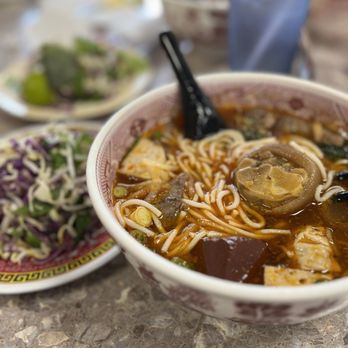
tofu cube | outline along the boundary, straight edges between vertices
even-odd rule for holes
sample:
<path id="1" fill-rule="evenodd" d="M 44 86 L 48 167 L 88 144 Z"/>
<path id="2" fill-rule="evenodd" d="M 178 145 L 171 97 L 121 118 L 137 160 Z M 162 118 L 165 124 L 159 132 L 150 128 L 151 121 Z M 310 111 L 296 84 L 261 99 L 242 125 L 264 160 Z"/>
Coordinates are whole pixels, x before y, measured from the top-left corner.
<path id="1" fill-rule="evenodd" d="M 332 247 L 327 236 L 327 229 L 323 227 L 306 226 L 298 233 L 295 239 L 294 246 L 295 260 L 299 268 L 303 270 L 334 272 L 340 271 L 340 267 L 334 257 L 333 247 Z"/>
<path id="2" fill-rule="evenodd" d="M 318 273 L 313 273 L 309 271 L 293 269 L 289 268 L 272 266 L 265 266 L 264 275 L 264 284 L 268 286 L 295 286 L 300 285 L 311 284 L 322 281 L 326 281 L 332 279 L 332 276 L 322 274 Z"/>

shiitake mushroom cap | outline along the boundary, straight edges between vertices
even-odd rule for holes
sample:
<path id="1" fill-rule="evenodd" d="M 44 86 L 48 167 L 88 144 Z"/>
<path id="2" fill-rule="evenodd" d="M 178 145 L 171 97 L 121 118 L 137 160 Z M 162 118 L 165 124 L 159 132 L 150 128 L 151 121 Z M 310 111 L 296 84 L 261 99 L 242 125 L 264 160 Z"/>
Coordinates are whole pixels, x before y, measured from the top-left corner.
<path id="1" fill-rule="evenodd" d="M 277 216 L 291 214 L 300 211 L 307 205 L 312 202 L 316 189 L 322 180 L 321 174 L 318 167 L 308 156 L 288 145 L 284 144 L 274 144 L 264 146 L 245 155 L 239 162 L 234 175 L 235 183 L 243 199 L 256 210 L 265 214 Z M 286 163 L 291 165 L 295 168 L 303 169 L 306 174 L 301 190 L 296 196 L 291 197 L 287 197 L 283 200 L 269 199 L 269 192 L 264 191 L 264 197 L 261 189 L 256 193 L 246 186 L 242 179 L 242 171 L 248 168 L 256 169 L 251 173 L 255 177 L 250 179 L 260 179 L 260 174 L 257 169 L 267 162 L 267 158 L 271 157 L 279 159 L 279 163 Z M 256 160 L 257 166 L 245 167 L 246 159 Z"/>

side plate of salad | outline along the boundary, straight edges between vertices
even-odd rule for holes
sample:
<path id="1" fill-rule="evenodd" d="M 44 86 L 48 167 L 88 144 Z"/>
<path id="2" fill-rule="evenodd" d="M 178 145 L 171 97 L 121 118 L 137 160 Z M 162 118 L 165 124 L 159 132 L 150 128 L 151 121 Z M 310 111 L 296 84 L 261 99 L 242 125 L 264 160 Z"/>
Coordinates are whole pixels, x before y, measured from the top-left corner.
<path id="1" fill-rule="evenodd" d="M 92 207 L 86 188 L 85 168 L 89 148 L 100 125 L 93 122 L 83 123 L 64 123 L 24 128 L 0 139 L 0 294 L 10 294 L 31 292 L 51 288 L 68 282 L 90 273 L 108 262 L 121 251 L 103 228 Z"/>
<path id="2" fill-rule="evenodd" d="M 148 59 L 137 52 L 111 47 L 83 38 L 76 38 L 69 47 L 54 43 L 47 43 L 41 46 L 37 52 L 26 58 L 13 63 L 0 73 L 0 108 L 12 116 L 30 121 L 40 122 L 75 119 L 80 120 L 106 116 L 145 90 L 153 79 L 153 73 Z"/>

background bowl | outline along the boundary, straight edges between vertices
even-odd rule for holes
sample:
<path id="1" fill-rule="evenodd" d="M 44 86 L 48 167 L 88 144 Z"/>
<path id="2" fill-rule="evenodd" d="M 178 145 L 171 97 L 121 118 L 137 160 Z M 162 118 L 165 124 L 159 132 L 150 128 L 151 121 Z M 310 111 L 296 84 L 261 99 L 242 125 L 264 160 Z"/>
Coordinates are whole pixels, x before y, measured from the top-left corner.
<path id="1" fill-rule="evenodd" d="M 105 227 L 118 242 L 126 257 L 143 279 L 160 290 L 173 300 L 198 311 L 216 317 L 237 320 L 252 323 L 291 324 L 317 318 L 342 308 L 348 303 L 348 277 L 319 284 L 296 287 L 270 287 L 237 283 L 212 277 L 180 267 L 151 251 L 139 243 L 117 222 L 112 209 L 111 190 L 115 172 L 125 152 L 137 137 L 160 121 L 165 121 L 178 113 L 178 99 L 177 86 L 173 84 L 153 91 L 136 100 L 113 115 L 109 121 L 103 126 L 92 145 L 87 164 L 87 184 L 94 208 Z M 304 119 L 330 122 L 339 121 L 348 129 L 348 95 L 317 84 L 288 77 L 266 74 L 240 73 L 226 73 L 205 76 L 199 79 L 201 85 L 217 106 L 235 104 L 246 106 L 274 107 Z"/>
<path id="2" fill-rule="evenodd" d="M 163 0 L 163 7 L 165 19 L 170 27 L 179 38 L 192 40 L 196 44 L 207 44 L 226 49 L 227 48 L 228 26 L 228 14 L 229 0 Z"/>

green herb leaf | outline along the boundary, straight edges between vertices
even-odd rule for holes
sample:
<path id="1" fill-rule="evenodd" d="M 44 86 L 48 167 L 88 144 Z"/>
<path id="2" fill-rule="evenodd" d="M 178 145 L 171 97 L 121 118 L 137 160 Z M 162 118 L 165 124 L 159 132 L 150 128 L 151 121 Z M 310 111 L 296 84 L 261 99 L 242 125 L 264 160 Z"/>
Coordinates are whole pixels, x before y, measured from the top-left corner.
<path id="1" fill-rule="evenodd" d="M 76 219 L 74 223 L 74 227 L 79 236 L 83 234 L 88 228 L 92 222 L 92 218 L 90 213 L 86 212 L 82 212 L 78 214 Z"/>
<path id="2" fill-rule="evenodd" d="M 134 53 L 125 51 L 119 51 L 117 55 L 117 61 L 113 71 L 111 69 L 109 72 L 109 77 L 116 79 L 121 79 L 133 76 L 145 70 L 149 67 L 148 61 L 142 57 Z"/>
<path id="3" fill-rule="evenodd" d="M 60 193 L 60 189 L 58 188 L 54 189 L 52 189 L 51 192 L 51 196 L 53 200 L 57 200 L 59 197 Z"/>
<path id="4" fill-rule="evenodd" d="M 172 262 L 180 266 L 185 268 L 194 270 L 194 265 L 192 263 L 185 260 L 179 257 L 174 257 L 171 259 L 171 263 Z"/>
<path id="5" fill-rule="evenodd" d="M 23 229 L 19 227 L 15 228 L 11 228 L 8 230 L 8 234 L 9 234 L 14 237 L 16 238 L 20 238 L 23 234 Z"/>
<path id="6" fill-rule="evenodd" d="M 15 211 L 15 214 L 20 216 L 25 217 L 29 216 L 30 214 L 29 208 L 27 206 L 23 206 L 19 208 Z"/>
<path id="7" fill-rule="evenodd" d="M 41 245 L 41 241 L 33 234 L 30 231 L 26 231 L 26 235 L 25 240 L 29 245 L 35 248 L 39 248 Z"/>
<path id="8" fill-rule="evenodd" d="M 258 130 L 251 128 L 249 129 L 242 130 L 242 133 L 245 139 L 246 140 L 248 141 L 253 140 L 257 140 L 262 138 L 266 136 L 267 135 L 261 134 Z"/>
<path id="9" fill-rule="evenodd" d="M 90 147 L 94 139 L 95 138 L 91 135 L 85 133 L 80 135 L 76 142 L 74 150 L 75 150 L 75 153 L 82 154 L 88 154 Z"/>
<path id="10" fill-rule="evenodd" d="M 126 187 L 120 186 L 116 186 L 115 188 L 114 186 L 113 193 L 116 198 L 120 198 L 125 197 L 128 195 L 128 191 Z"/>
<path id="11" fill-rule="evenodd" d="M 47 215 L 51 209 L 52 207 L 52 205 L 47 203 L 38 201 L 34 201 L 33 204 L 33 209 L 34 210 L 30 211 L 30 215 L 35 218 L 36 218 Z"/>
<path id="12" fill-rule="evenodd" d="M 85 38 L 76 38 L 74 42 L 74 46 L 75 50 L 78 54 L 84 54 L 101 55 L 105 55 L 106 51 L 104 47 L 93 41 L 89 40 Z"/>
<path id="13" fill-rule="evenodd" d="M 57 152 L 51 154 L 52 166 L 54 170 L 56 170 L 66 165 L 66 157 L 61 154 Z"/>
<path id="14" fill-rule="evenodd" d="M 161 139 L 163 135 L 161 131 L 156 131 L 152 134 L 152 138 L 156 140 L 161 140 Z"/>
<path id="15" fill-rule="evenodd" d="M 148 239 L 147 235 L 143 232 L 139 230 L 133 230 L 129 232 L 137 241 L 144 245 L 147 245 L 148 241 Z"/>
<path id="16" fill-rule="evenodd" d="M 69 98 L 77 98 L 84 95 L 83 84 L 85 77 L 85 71 L 81 65 L 75 52 L 56 44 L 46 44 L 41 47 L 41 62 L 43 66 L 45 74 L 49 82 L 49 85 L 61 96 Z"/>
<path id="17" fill-rule="evenodd" d="M 333 160 L 342 159 L 347 159 L 348 157 L 348 141 L 346 141 L 343 146 L 338 146 L 331 144 L 318 144 L 320 148 L 324 153 L 327 157 Z"/>

